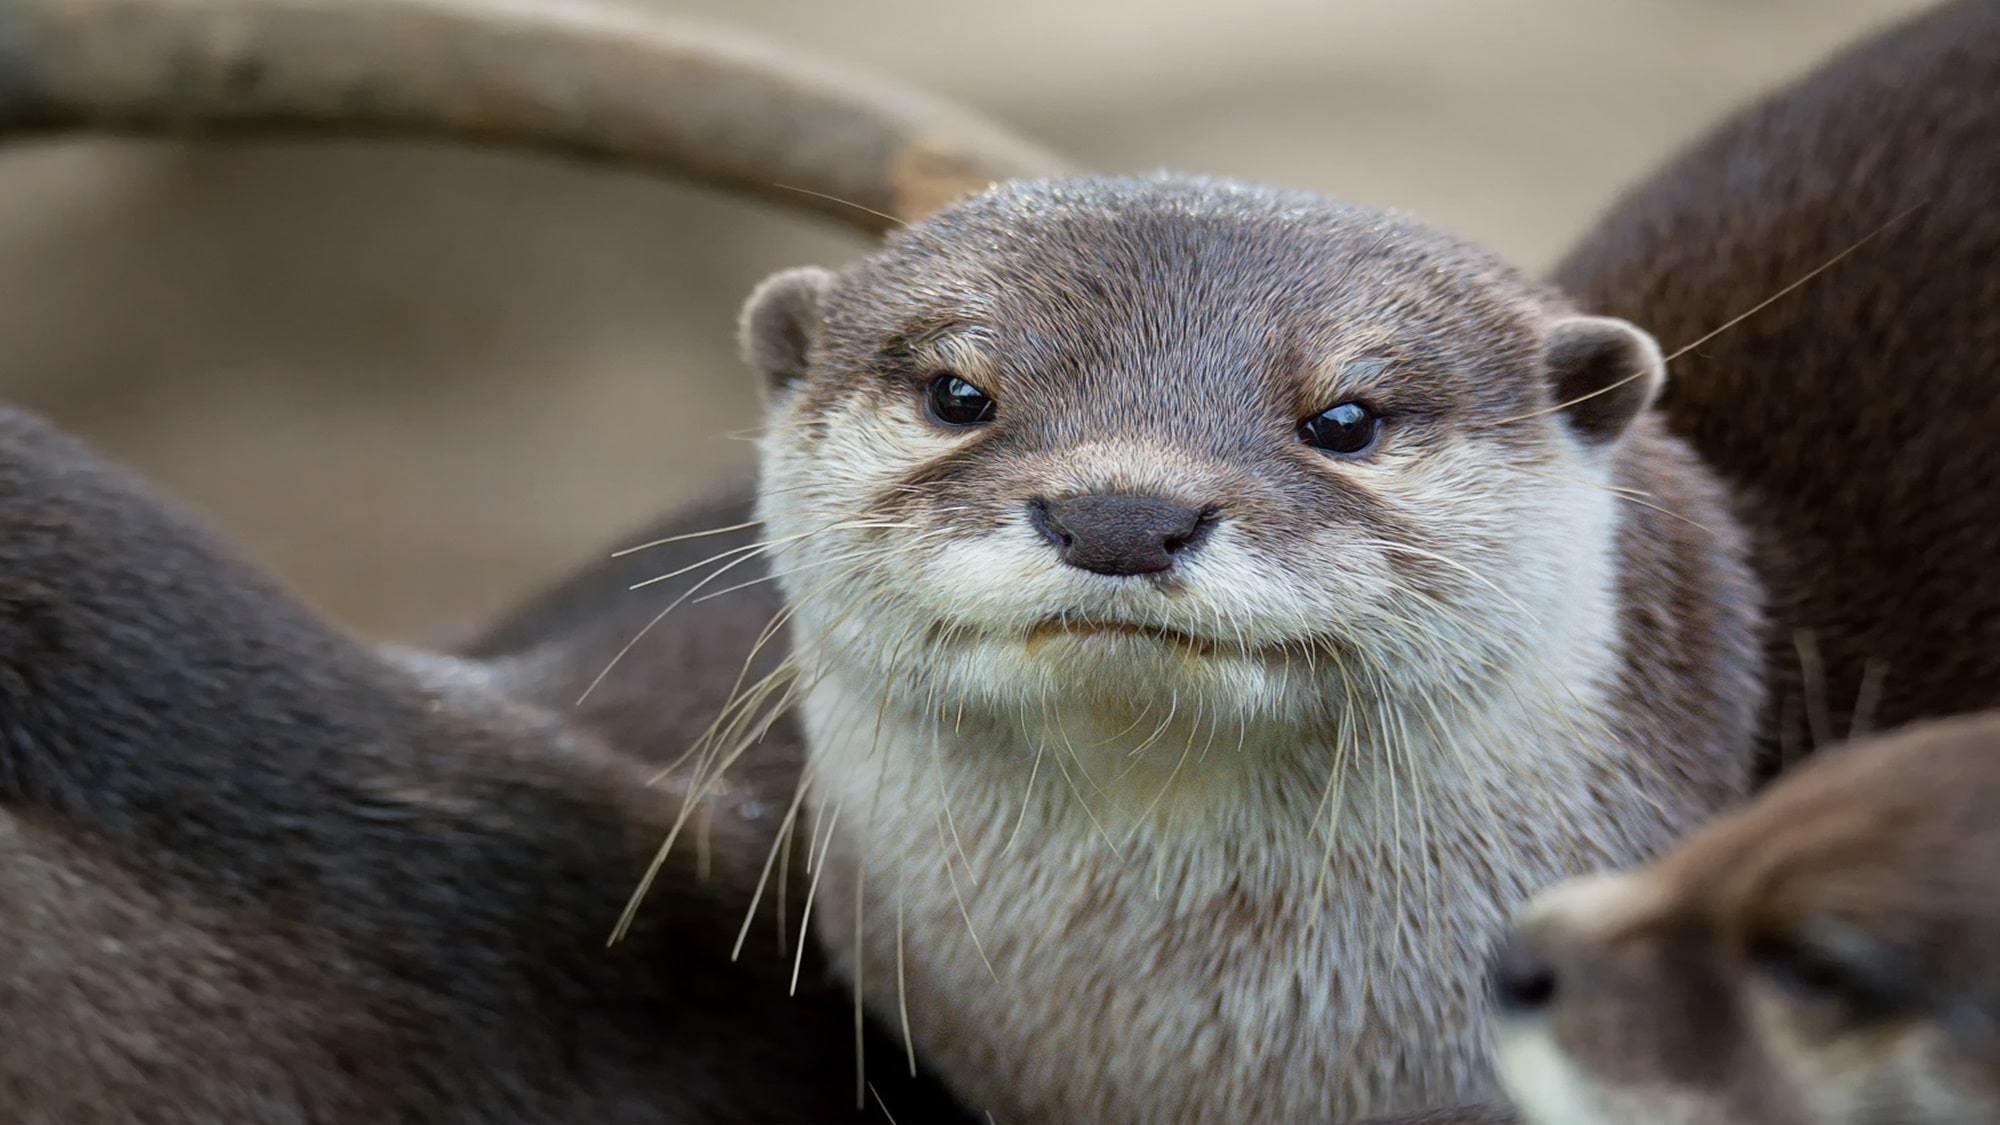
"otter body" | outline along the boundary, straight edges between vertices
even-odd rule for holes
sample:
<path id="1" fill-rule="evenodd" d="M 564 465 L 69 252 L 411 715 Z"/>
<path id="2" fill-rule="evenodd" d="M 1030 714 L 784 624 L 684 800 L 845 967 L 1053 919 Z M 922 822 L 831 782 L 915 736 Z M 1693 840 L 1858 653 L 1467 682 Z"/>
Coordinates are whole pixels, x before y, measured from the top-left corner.
<path id="1" fill-rule="evenodd" d="M 638 706 L 634 686 L 614 679 L 591 707 L 573 710 L 580 687 L 637 625 L 585 580 L 492 638 L 480 661 L 372 648 L 336 633 L 214 545 L 199 528 L 115 469 L 37 421 L 0 409 L 0 965 L 0 1023 L 17 1030 L 0 1056 L 0 1116 L 15 1122 L 262 1121 L 616 1122 L 881 1119 L 856 1108 L 852 1008 L 810 956 L 794 999 L 768 904 L 738 964 L 728 957 L 797 763 L 780 743 L 746 766 L 707 818 L 712 869 L 701 871 L 691 850 L 669 861 L 652 910 L 617 948 L 604 940 L 677 808 L 672 790 L 646 787 L 656 764 L 684 745 L 673 710 Z M 893 1110 L 949 1120 L 951 1102 L 883 1065 L 872 1074 Z M 733 668 L 682 679 L 690 708 L 711 712 Z M 638 677 L 686 653 L 665 637 L 627 669 Z"/>
<path id="2" fill-rule="evenodd" d="M 1587 308 L 1632 319 L 1678 350 L 1756 307 L 1756 314 L 1678 358 L 1660 409 L 1665 420 L 1726 482 L 1754 536 L 1756 566 L 1772 595 L 1767 662 L 1776 680 L 1763 730 L 1765 773 L 1823 743 L 1920 719 L 2000 706 L 2000 490 L 2000 189 L 2000 4 L 1962 0 L 1893 26 L 1726 121 L 1609 210 L 1554 273 L 1558 284 Z M 1845 253 L 1837 265 L 1760 309 L 1763 302 Z"/>
<path id="3" fill-rule="evenodd" d="M 1034 1120 L 1320 1119 L 1445 1103 L 1483 1093 L 1482 955 L 1512 903 L 1553 878 L 1648 856 L 1746 789 L 1749 730 L 1758 702 L 1757 596 L 1719 490 L 1646 411 L 1661 376 L 1659 351 L 1631 325 L 1587 316 L 1479 251 L 1409 221 L 1308 197 L 1208 181 L 1162 178 L 1008 184 L 940 214 L 841 276 L 801 270 L 766 283 L 745 315 L 746 350 L 774 385 L 760 509 L 791 610 L 825 871 L 815 921 L 838 966 L 858 960 L 861 987 L 885 1022 L 907 1018 L 917 1046 L 977 1109 Z M 1625 489 L 1674 514 L 1623 503 Z"/>
<path id="4" fill-rule="evenodd" d="M 173 506 L 41 424 L 0 407 L 0 1020 L 12 1033 L 0 1058 L 0 1119 L 25 1122 L 228 1121 L 648 1122 L 956 1118 L 950 1098 L 908 1074 L 808 948 L 778 937 L 803 872 L 760 872 L 798 774 L 797 741 L 779 729 L 704 798 L 689 843 L 659 867 L 646 913 L 607 949 L 628 897 L 687 805 L 683 778 L 649 782 L 712 721 L 760 624 L 696 610 L 638 646 L 626 644 L 659 606 L 629 591 L 631 566 L 696 563 L 717 539 L 697 539 L 577 575 L 474 641 L 465 657 L 382 649 L 342 635 L 233 557 Z M 0 1 L 0 131 L 385 136 L 500 145 L 630 164 L 814 211 L 869 232 L 987 181 L 1056 167 L 1054 158 L 977 117 L 755 42 L 610 4 L 496 5 L 437 0 Z M 865 1109 L 854 1036 L 871 1049 Z M 714 633 L 743 642 L 717 660 Z"/>
<path id="5" fill-rule="evenodd" d="M 908 1007 L 920 1042 L 973 1100 L 1030 1114 L 1129 1117 L 1253 1108 L 1267 1116 L 1439 1104 L 1478 1093 L 1478 1036 L 1465 1032 L 1478 935 L 1518 881 L 1647 854 L 1728 796 L 1699 769 L 1662 802 L 1642 770 L 1625 775 L 1647 797 L 1606 821 L 1590 817 L 1607 788 L 1551 766 L 1594 740 L 1559 730 L 1553 737 L 1531 718 L 1450 710 L 1350 743 L 1339 835 L 1282 845 L 1270 833 L 1302 815 L 1335 824 L 1328 801 L 1311 802 L 1310 769 L 1231 772 L 1243 764 L 1342 759 L 1340 733 L 1320 740 L 1253 722 L 1234 727 L 1175 687 L 1188 669 L 1226 647 L 1232 599 L 1210 636 L 1078 638 L 1066 627 L 1030 636 L 1012 671 L 1030 686 L 995 707 L 988 681 L 1006 680 L 977 654 L 957 668 L 854 659 L 841 643 L 807 713 L 813 741 L 841 766 L 820 774 L 822 807 L 842 809 L 834 849 L 864 871 L 858 888 L 830 875 L 821 920 L 835 949 L 864 949 L 878 1012 Z M 1778 688 L 1764 702 L 1755 738 L 1764 770 L 1849 732 L 1996 704 L 2000 473 L 1995 122 L 2000 8 L 1958 3 L 1911 21 L 1745 111 L 1615 207 L 1555 274 L 1579 309 L 1627 317 L 1677 349 L 1746 318 L 1675 361 L 1676 377 L 1621 450 L 1618 474 L 1594 479 L 1570 466 L 1541 472 L 1623 488 L 1610 573 L 1620 644 L 1672 655 L 1740 632 L 1708 607 L 1748 601 L 1738 580 L 1689 564 L 1728 542 L 1740 513 L 1776 618 L 1757 634 Z M 1096 368 L 1102 407 L 1063 436 L 1084 446 L 1112 421 L 1173 416 L 1171 468 L 1135 463 L 1145 485 L 1211 470 L 1188 435 L 1229 414 L 1205 374 L 1176 411 L 1155 414 L 1201 334 L 1271 305 L 1266 293 L 1234 289 L 1228 254 L 1191 266 L 1177 290 L 1175 252 L 1198 258 L 1202 224 L 1214 217 L 1184 198 L 1165 208 L 1180 225 L 1109 239 L 1079 255 L 1099 270 L 1047 270 L 1040 248 L 1089 230 L 1093 200 L 1041 199 L 1006 223 L 941 226 L 1002 264 L 939 279 L 928 271 L 953 253 L 886 255 L 915 280 L 884 285 L 898 309 L 907 289 L 963 295 L 966 275 L 1055 309 L 1036 328 L 1034 360 Z M 1586 714 L 1636 720 L 1632 763 L 1662 750 L 1740 769 L 1750 744 L 1659 717 L 1718 714 L 1669 701 L 1671 688 L 1729 680 L 1743 666 L 1668 656 L 1660 665 L 1590 655 L 1598 690 L 1646 684 L 1642 698 L 1569 700 Z M 1466 756 L 1442 752 L 1448 713 L 1468 742 L 1511 729 L 1534 739 L 1534 753 L 1492 755 L 1516 771 L 1507 801 L 1561 810 L 1502 848 L 1479 783 L 1431 792 L 1439 772 L 1395 774 L 1405 749 L 1428 770 Z M 813 483 L 782 477 L 831 508 L 872 510 L 826 481 L 930 450 L 866 432 L 853 412 L 800 415 L 867 435 L 833 443 Z M 791 373 L 895 369 L 872 361 L 836 286 Z M 1006 523 L 980 497 L 950 487 L 970 454 L 896 487 L 940 492 L 979 532 Z M 977 606 L 982 586 L 1033 574 L 1033 555 L 962 567 L 945 605 Z M 1136 469 L 1121 449 L 1054 470 L 1057 492 Z M 1102 277 L 1142 278 L 1162 294 L 1119 328 Z M 916 704 L 863 737 L 850 717 L 859 698 Z M 1483 310 L 1490 278 L 1474 283 L 1426 261 L 1426 276 Z M 1717 503 L 1705 469 L 1662 471 L 1696 453 L 1741 500 Z M 908 652 L 907 618 L 878 629 L 883 651 Z M 1334 275 L 1353 268 L 1340 252 L 1301 255 Z M 1174 656 L 1119 665 L 1145 643 L 1164 643 Z M 1136 335 L 1156 349 L 1134 364 L 1118 349 Z M 1251 234 L 1232 251 L 1284 260 Z M 1585 614 L 1603 592 L 1572 574 Z M 1017 500 L 1018 475 L 981 483 Z M 1649 571 L 1630 552 L 1641 543 L 1662 551 Z M 887 551 L 873 566 L 917 583 Z M 872 618 L 867 594 L 837 629 Z M 931 692 L 955 700 L 949 716 L 931 716 Z M 1142 784 L 1106 798 L 1104 775 Z"/>

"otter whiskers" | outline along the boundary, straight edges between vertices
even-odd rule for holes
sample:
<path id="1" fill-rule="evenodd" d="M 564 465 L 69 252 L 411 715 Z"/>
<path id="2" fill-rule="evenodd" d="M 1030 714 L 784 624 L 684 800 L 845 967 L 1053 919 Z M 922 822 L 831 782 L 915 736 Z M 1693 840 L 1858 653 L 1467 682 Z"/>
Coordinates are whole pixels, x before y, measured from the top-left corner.
<path id="1" fill-rule="evenodd" d="M 796 945 L 789 990 L 795 996 L 804 954 L 808 943 L 807 936 L 811 914 L 820 881 L 826 871 L 823 863 L 818 869 L 812 871 L 812 877 L 808 884 L 807 894 L 801 910 L 800 935 Z M 831 835 L 837 825 L 842 809 L 842 803 L 837 798 L 827 819 L 827 844 L 831 844 Z"/>
<path id="2" fill-rule="evenodd" d="M 581 706 L 639 643 L 675 610 L 720 576 L 735 567 L 759 557 L 788 542 L 796 542 L 813 534 L 821 533 L 840 525 L 834 524 L 773 543 L 759 543 L 729 550 L 689 567 L 680 568 L 671 574 L 637 584 L 631 588 L 636 589 L 664 579 L 677 576 L 731 555 L 739 556 L 718 567 L 679 595 L 638 630 L 590 682 L 578 698 L 576 705 Z"/>
<path id="3" fill-rule="evenodd" d="M 610 558 L 617 559 L 657 547 L 685 541 L 754 528 L 762 525 L 764 521 L 760 519 L 754 519 L 749 521 L 664 537 L 620 549 L 611 553 Z"/>
<path id="4" fill-rule="evenodd" d="M 701 738 L 662 773 L 669 771 L 692 755 L 698 758 L 694 778 L 666 837 L 640 881 L 612 933 L 610 941 L 615 943 L 628 932 L 636 914 L 692 811 L 703 803 L 726 770 L 766 733 L 815 682 L 799 681 L 799 656 L 795 651 L 748 691 L 741 690 L 742 679 L 756 655 L 792 612 L 789 606 L 772 617 L 744 664 L 731 698 Z M 782 690 L 778 705 L 758 710 L 770 694 Z M 763 884 L 762 878 L 750 908 L 753 913 Z M 684 602 L 685 594 L 667 609 Z"/>
<path id="5" fill-rule="evenodd" d="M 972 866 L 957 828 L 944 782 L 940 748 L 941 734 L 941 717 L 933 713 L 928 717 L 933 725 L 929 745 L 933 777 L 936 783 L 939 802 L 938 825 L 944 852 L 942 860 L 969 937 L 988 973 L 996 984 L 1001 982 L 977 933 L 952 861 L 954 850 L 966 869 L 969 880 L 973 876 Z"/>
<path id="6" fill-rule="evenodd" d="M 1000 852 L 1002 858 L 1011 851 L 1018 839 L 1021 828 L 1025 822 L 1036 779 L 1047 747 L 1046 737 L 1036 738 L 1036 752 L 1023 793 L 1019 811 L 1007 840 Z"/>
<path id="7" fill-rule="evenodd" d="M 1920 202 L 1896 214 L 1821 264 L 1719 326 L 1664 356 L 1662 363 L 1669 364 L 1742 323 L 1825 272 L 1925 205 Z M 1475 425 L 1483 429 L 1555 414 L 1645 378 L 1647 371 L 1640 371 L 1585 394 L 1538 410 Z"/>
<path id="8" fill-rule="evenodd" d="M 1086 799 L 1070 774 L 1060 752 L 1055 757 L 1055 762 L 1079 808 L 1083 811 L 1097 834 L 1114 856 L 1121 856 L 1117 846 L 1112 840 L 1094 811 L 1091 802 Z M 1046 693 L 1041 699 L 1042 717 L 1045 725 L 1053 725 L 1062 739 L 1071 757 L 1076 763 L 1079 772 L 1085 772 L 1080 755 L 1070 740 L 1059 716 L 1054 714 Z"/>

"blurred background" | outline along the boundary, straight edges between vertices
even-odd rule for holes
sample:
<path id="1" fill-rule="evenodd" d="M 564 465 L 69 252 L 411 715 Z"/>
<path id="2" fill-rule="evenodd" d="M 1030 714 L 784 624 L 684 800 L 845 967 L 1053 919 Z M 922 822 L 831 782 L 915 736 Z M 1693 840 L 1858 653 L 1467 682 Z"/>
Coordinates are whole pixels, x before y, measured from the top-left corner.
<path id="1" fill-rule="evenodd" d="M 735 307 L 759 277 L 784 265 L 846 261 L 864 246 L 807 219 L 637 176 L 509 155 L 376 143 L 207 146 L 69 140 L 15 147 L 0 164 L 0 397 L 47 415 L 201 508 L 249 553 L 342 622 L 406 641 L 447 637 L 608 548 L 651 516 L 748 469 L 756 396 L 732 354 Z M 1544 268 L 1612 197 L 1721 115 L 1877 26 L 1924 5 L 1918 0 L 1338 0 L 1188 0 L 1140 5 L 1039 2 L 920 4 L 864 0 L 623 0 L 736 27 L 969 104 L 1094 169 L 1208 171 L 1397 207 L 1485 242 L 1531 268 Z"/>

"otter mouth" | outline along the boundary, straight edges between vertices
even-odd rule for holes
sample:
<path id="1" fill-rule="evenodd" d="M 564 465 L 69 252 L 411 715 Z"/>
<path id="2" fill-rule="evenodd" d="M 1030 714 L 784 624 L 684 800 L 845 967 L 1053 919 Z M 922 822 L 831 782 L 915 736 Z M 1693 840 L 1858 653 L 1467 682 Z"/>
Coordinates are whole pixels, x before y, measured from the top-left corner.
<path id="1" fill-rule="evenodd" d="M 1059 638 L 1124 638 L 1150 640 L 1195 656 L 1212 656 L 1218 649 L 1217 642 L 1168 628 L 1125 621 L 1102 620 L 1066 617 L 1047 618 L 1030 629 L 1026 636 L 1026 647 L 1031 652 Z"/>

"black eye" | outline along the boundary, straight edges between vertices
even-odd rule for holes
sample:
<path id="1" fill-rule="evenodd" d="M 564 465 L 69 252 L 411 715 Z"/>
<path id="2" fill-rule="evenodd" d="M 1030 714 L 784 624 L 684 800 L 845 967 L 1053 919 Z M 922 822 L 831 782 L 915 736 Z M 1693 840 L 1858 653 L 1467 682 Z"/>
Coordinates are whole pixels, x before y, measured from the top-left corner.
<path id="1" fill-rule="evenodd" d="M 991 420 L 997 408 L 994 399 L 978 387 L 952 373 L 946 372 L 936 376 L 927 384 L 926 395 L 929 411 L 935 420 L 947 426 L 966 427 L 981 424 Z"/>
<path id="2" fill-rule="evenodd" d="M 1381 428 L 1381 416 L 1360 403 L 1350 401 L 1337 404 L 1302 422 L 1298 430 L 1301 440 L 1314 447 L 1336 455 L 1355 456 L 1369 451 L 1375 444 Z"/>
<path id="3" fill-rule="evenodd" d="M 1752 962 L 1770 983 L 1801 1002 L 1836 1004 L 1853 1018 L 1880 1016 L 1896 1009 L 1901 1002 L 1903 989 L 1888 966 L 1857 956 L 1857 951 L 1822 948 L 1787 936 L 1767 935 L 1752 941 L 1748 953 Z"/>

